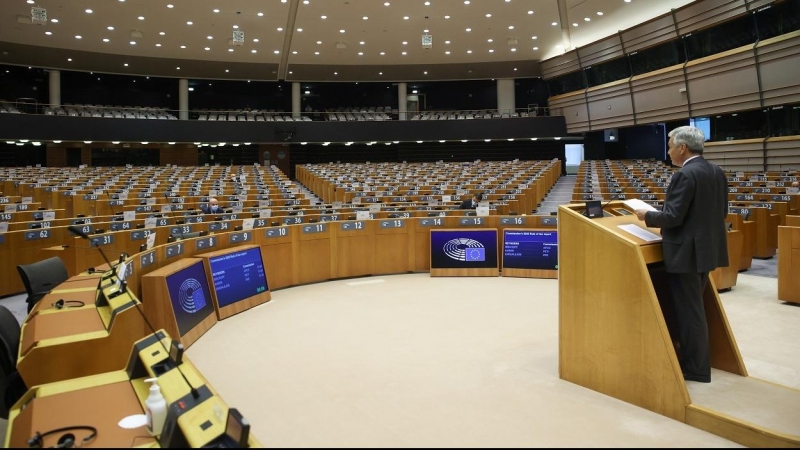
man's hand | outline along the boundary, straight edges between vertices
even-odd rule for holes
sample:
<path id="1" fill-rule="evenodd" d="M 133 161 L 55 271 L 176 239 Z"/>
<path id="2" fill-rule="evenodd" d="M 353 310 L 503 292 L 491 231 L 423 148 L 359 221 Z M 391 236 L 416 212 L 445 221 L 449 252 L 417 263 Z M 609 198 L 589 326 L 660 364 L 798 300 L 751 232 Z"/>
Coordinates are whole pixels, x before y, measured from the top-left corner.
<path id="1" fill-rule="evenodd" d="M 634 212 L 639 220 L 644 221 L 645 219 L 646 214 L 648 211 L 644 209 L 639 209 Z"/>

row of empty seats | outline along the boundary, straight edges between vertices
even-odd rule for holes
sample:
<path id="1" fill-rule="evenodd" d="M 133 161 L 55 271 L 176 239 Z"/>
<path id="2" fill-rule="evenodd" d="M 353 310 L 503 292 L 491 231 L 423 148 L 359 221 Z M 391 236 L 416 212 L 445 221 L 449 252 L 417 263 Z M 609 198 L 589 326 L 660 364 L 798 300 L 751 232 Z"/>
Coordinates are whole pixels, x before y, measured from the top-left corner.
<path id="1" fill-rule="evenodd" d="M 51 115 L 77 117 L 114 118 L 137 119 L 170 120 L 176 120 L 178 119 L 165 108 L 141 107 L 98 105 L 80 105 L 64 104 L 63 106 L 55 107 L 44 107 L 44 115 Z"/>
<path id="2" fill-rule="evenodd" d="M 311 118 L 305 116 L 294 118 L 289 114 L 272 110 L 267 111 L 255 110 L 238 110 L 234 111 L 198 111 L 197 120 L 204 121 L 228 121 L 251 122 L 282 122 L 305 121 L 311 121 Z"/>
<path id="3" fill-rule="evenodd" d="M 393 109 L 387 105 L 383 107 L 341 107 L 327 111 L 329 121 L 387 121 L 392 120 L 392 114 L 397 115 L 397 109 Z"/>
<path id="4" fill-rule="evenodd" d="M 504 113 L 494 110 L 483 110 L 479 111 L 439 111 L 423 112 L 412 116 L 410 120 L 459 120 L 482 119 L 505 118 L 532 117 L 537 115 L 534 111 L 530 113 L 525 111 L 521 112 Z"/>
<path id="5" fill-rule="evenodd" d="M 8 113 L 19 114 L 20 112 L 16 107 L 10 104 L 4 103 L 0 103 L 0 113 Z"/>

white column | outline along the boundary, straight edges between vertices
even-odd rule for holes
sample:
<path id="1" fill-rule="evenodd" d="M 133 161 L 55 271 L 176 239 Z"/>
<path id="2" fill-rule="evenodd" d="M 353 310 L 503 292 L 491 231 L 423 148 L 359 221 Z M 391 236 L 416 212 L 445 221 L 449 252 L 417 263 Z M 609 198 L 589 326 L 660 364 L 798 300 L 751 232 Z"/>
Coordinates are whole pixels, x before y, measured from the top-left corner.
<path id="1" fill-rule="evenodd" d="M 515 112 L 515 79 L 497 79 L 497 107 L 500 114 L 506 113 L 510 114 Z"/>
<path id="2" fill-rule="evenodd" d="M 296 119 L 301 117 L 301 84 L 297 82 L 292 82 L 292 117 Z"/>
<path id="3" fill-rule="evenodd" d="M 398 106 L 399 120 L 403 121 L 407 119 L 407 83 L 398 83 Z"/>
<path id="4" fill-rule="evenodd" d="M 49 104 L 54 107 L 61 106 L 61 90 L 60 75 L 60 71 L 56 70 L 49 70 Z"/>
<path id="5" fill-rule="evenodd" d="M 179 120 L 189 120 L 189 84 L 188 79 L 179 79 Z"/>

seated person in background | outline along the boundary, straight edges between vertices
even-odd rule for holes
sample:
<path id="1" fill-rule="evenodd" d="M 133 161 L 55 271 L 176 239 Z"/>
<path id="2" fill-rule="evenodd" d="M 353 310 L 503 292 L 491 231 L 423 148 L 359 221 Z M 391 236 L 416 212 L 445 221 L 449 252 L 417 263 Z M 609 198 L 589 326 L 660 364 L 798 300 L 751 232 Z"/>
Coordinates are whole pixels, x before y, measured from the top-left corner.
<path id="1" fill-rule="evenodd" d="M 793 181 L 791 185 L 792 188 L 800 188 L 800 181 Z"/>
<path id="2" fill-rule="evenodd" d="M 468 199 L 461 203 L 460 207 L 458 208 L 462 210 L 467 209 L 476 209 L 479 202 L 483 200 L 483 195 L 480 191 L 473 194 L 472 199 Z"/>
<path id="3" fill-rule="evenodd" d="M 224 212 L 223 208 L 218 204 L 218 200 L 212 197 L 207 204 L 204 204 L 200 206 L 201 209 L 204 214 L 220 214 Z"/>

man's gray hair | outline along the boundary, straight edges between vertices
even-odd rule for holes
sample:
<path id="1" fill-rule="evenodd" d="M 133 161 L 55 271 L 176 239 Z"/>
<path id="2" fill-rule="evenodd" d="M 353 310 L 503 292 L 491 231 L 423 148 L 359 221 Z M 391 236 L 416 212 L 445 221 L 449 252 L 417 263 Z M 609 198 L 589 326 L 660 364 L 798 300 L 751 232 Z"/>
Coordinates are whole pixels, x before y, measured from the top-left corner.
<path id="1" fill-rule="evenodd" d="M 685 144 L 692 154 L 703 154 L 705 138 L 703 131 L 695 127 L 687 126 L 683 126 L 675 129 L 669 133 L 669 137 L 673 138 L 673 142 L 677 145 Z"/>

